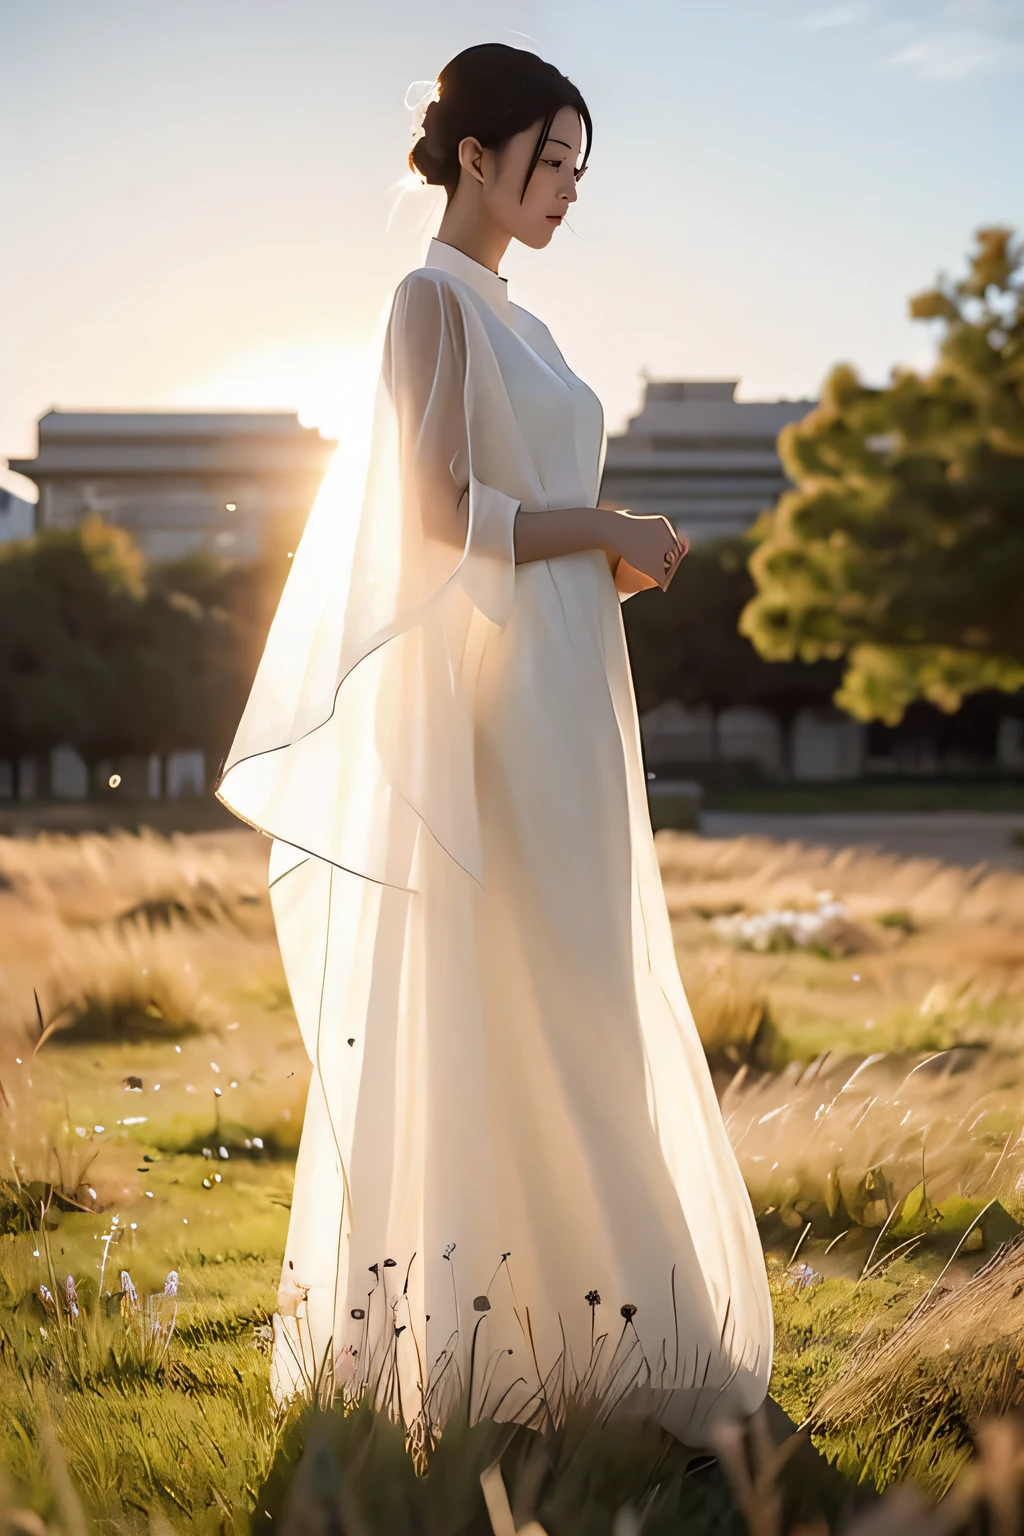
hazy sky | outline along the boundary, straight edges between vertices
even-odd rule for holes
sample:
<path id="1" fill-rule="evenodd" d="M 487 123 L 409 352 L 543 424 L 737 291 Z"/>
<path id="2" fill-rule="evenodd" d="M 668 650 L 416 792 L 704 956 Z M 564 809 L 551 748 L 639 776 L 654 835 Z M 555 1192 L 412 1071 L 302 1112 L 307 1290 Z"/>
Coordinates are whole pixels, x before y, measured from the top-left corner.
<path id="1" fill-rule="evenodd" d="M 570 364 L 600 392 L 613 430 L 639 405 L 642 368 L 657 376 L 739 376 L 745 398 L 813 395 L 830 364 L 848 358 L 879 379 L 894 361 L 926 361 L 929 333 L 906 322 L 906 297 L 943 270 L 959 271 L 974 228 L 989 221 L 1024 226 L 1024 0 L 874 0 L 846 5 L 789 0 L 171 0 L 0 0 L 0 456 L 32 453 L 37 416 L 49 407 L 286 406 L 337 427 L 345 386 L 389 288 L 419 260 L 432 194 L 410 196 L 385 228 L 411 139 L 404 93 L 463 47 L 489 39 L 530 46 L 560 66 L 584 91 L 596 125 L 593 158 L 570 223 L 542 254 L 514 248 L 504 266 L 512 297 L 546 319 Z M 26 481 L 0 474 L 9 487 L 26 494 Z"/>

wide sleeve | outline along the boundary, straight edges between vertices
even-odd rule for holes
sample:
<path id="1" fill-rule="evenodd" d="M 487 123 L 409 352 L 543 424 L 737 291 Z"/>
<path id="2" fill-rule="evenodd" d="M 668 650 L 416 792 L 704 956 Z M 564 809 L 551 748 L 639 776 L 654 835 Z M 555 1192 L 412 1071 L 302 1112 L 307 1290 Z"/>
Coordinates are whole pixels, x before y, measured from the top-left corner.
<path id="1" fill-rule="evenodd" d="M 422 539 L 426 568 L 422 573 L 428 591 L 454 573 L 466 594 L 492 621 L 503 624 L 511 609 L 515 565 L 514 520 L 522 501 L 499 483 L 503 477 L 500 452 L 495 454 L 495 425 L 509 405 L 478 318 L 448 283 L 414 272 L 396 290 L 384 350 L 383 377 L 395 411 L 403 511 L 408 547 Z"/>
<path id="2" fill-rule="evenodd" d="M 474 788 L 473 678 L 467 670 L 468 638 L 478 613 L 500 626 L 511 614 L 515 579 L 513 532 L 516 511 L 544 506 L 543 491 L 524 443 L 484 321 L 467 291 L 426 270 L 403 279 L 381 319 L 378 337 L 380 365 L 366 412 L 344 433 L 293 559 L 241 722 L 215 788 L 219 799 L 234 813 L 289 847 L 380 884 L 413 889 L 410 851 L 423 827 L 463 870 L 480 879 L 480 856 Z"/>

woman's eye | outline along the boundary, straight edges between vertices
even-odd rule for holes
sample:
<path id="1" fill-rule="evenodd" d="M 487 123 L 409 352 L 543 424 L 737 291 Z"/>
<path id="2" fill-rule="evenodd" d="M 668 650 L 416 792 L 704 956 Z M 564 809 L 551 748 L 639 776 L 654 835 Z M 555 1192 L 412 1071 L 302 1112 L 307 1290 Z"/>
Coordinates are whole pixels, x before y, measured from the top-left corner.
<path id="1" fill-rule="evenodd" d="M 550 165 L 557 169 L 560 169 L 563 162 L 550 159 L 546 159 L 545 163 Z"/>

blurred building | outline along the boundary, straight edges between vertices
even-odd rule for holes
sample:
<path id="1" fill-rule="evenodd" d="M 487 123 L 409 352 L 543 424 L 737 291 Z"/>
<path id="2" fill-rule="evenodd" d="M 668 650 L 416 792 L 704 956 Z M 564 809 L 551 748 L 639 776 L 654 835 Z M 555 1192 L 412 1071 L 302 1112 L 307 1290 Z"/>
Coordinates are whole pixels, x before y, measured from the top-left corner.
<path id="1" fill-rule="evenodd" d="M 53 410 L 39 419 L 39 451 L 33 460 L 10 460 L 10 468 L 30 478 L 39 488 L 37 529 L 71 529 L 91 512 L 129 531 L 150 560 L 172 559 L 198 550 L 245 559 L 254 557 L 269 539 L 277 544 L 298 538 L 335 445 L 314 428 L 302 428 L 295 413 L 172 413 L 70 412 Z"/>
<path id="2" fill-rule="evenodd" d="M 715 713 L 707 705 L 688 708 L 671 699 L 644 714 L 641 723 L 647 769 L 653 779 L 701 778 L 719 787 L 747 787 L 755 783 L 778 780 L 821 781 L 858 779 L 865 771 L 867 731 L 863 724 L 830 706 L 806 707 L 795 716 L 788 733 L 768 710 L 747 706 L 734 706 Z"/>
<path id="3" fill-rule="evenodd" d="M 601 498 L 646 514 L 664 514 L 693 543 L 745 533 L 790 485 L 776 450 L 781 427 L 805 417 L 815 404 L 812 400 L 737 402 L 737 380 L 647 380 L 642 408 L 623 434 L 609 437 Z M 709 707 L 686 708 L 672 701 L 646 713 L 641 723 L 648 769 L 654 778 L 696 776 L 720 783 L 792 777 L 799 780 L 852 778 L 864 771 L 865 728 L 832 708 L 802 710 L 785 741 L 778 721 L 767 710 L 735 706 L 715 715 Z"/>
<path id="4" fill-rule="evenodd" d="M 18 497 L 6 489 L 0 488 L 0 544 L 29 537 L 34 533 L 36 509 L 33 503 Z"/>
<path id="5" fill-rule="evenodd" d="M 776 448 L 778 433 L 785 424 L 802 419 L 816 404 L 812 400 L 736 402 L 737 380 L 647 381 L 641 412 L 630 420 L 624 434 L 609 437 L 601 497 L 644 514 L 663 514 L 693 542 L 746 532 L 762 510 L 771 507 L 788 485 Z"/>

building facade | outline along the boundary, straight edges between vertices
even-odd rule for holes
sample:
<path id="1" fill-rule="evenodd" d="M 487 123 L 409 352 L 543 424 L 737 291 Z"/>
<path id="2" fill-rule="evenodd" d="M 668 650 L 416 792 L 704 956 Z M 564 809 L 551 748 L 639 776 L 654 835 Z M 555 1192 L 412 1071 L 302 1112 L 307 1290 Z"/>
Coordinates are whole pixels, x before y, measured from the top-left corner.
<path id="1" fill-rule="evenodd" d="M 267 543 L 293 543 L 301 531 L 335 446 L 314 428 L 303 428 L 294 413 L 172 413 L 70 412 L 53 410 L 39 420 L 39 451 L 33 460 L 10 460 L 10 468 L 30 478 L 39 488 L 36 529 L 71 529 L 92 512 L 131 533 L 149 560 L 167 560 L 199 551 L 245 559 L 254 558 Z"/>
<path id="2" fill-rule="evenodd" d="M 647 381 L 641 412 L 629 421 L 625 433 L 609 437 L 601 498 L 644 514 L 663 514 L 692 544 L 745 533 L 789 486 L 776 446 L 781 427 L 805 417 L 815 404 L 813 400 L 740 402 L 735 399 L 737 380 Z M 690 774 L 726 782 L 744 773 L 768 780 L 790 776 L 802 780 L 854 778 L 864 770 L 864 727 L 830 707 L 801 711 L 785 744 L 778 723 L 767 710 L 745 707 L 727 709 L 715 716 L 708 707 L 689 708 L 670 700 L 645 715 L 641 723 L 648 769 L 654 779 Z"/>
<path id="3" fill-rule="evenodd" d="M 663 514 L 693 543 L 746 532 L 763 510 L 772 506 L 788 485 L 775 445 L 782 426 L 805 417 L 815 404 L 812 400 L 743 402 L 734 399 L 738 380 L 648 381 L 640 413 L 630 420 L 624 433 L 609 437 L 601 498 L 645 514 Z"/>
<path id="4" fill-rule="evenodd" d="M 30 538 L 35 530 L 36 508 L 32 503 L 16 496 L 0 486 L 0 544 Z"/>

